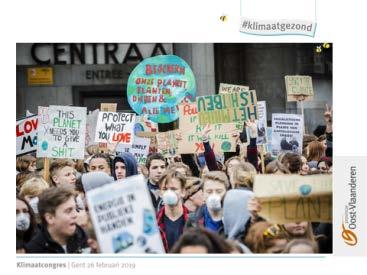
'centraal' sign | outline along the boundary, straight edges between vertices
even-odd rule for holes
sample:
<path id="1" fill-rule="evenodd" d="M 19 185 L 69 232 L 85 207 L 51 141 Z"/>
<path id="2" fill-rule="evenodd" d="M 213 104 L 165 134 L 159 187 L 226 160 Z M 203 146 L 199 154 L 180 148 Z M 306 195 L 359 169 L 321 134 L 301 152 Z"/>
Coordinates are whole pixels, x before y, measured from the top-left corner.
<path id="1" fill-rule="evenodd" d="M 30 56 L 33 58 L 31 62 L 40 65 L 51 65 L 84 64 L 114 64 L 137 63 L 148 57 L 165 54 L 168 54 L 172 52 L 172 46 L 169 44 L 163 44 L 159 43 L 153 44 L 140 44 L 132 43 L 128 44 L 110 43 L 35 43 L 30 45 Z M 28 60 L 17 60 L 17 65 L 29 65 L 30 61 Z"/>

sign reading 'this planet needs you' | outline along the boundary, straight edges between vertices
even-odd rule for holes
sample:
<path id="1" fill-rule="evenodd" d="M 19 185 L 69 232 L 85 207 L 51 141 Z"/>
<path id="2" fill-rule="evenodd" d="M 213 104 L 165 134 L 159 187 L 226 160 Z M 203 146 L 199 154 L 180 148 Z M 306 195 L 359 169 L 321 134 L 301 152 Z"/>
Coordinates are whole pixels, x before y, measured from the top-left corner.
<path id="1" fill-rule="evenodd" d="M 161 55 L 145 59 L 135 67 L 128 79 L 127 93 L 128 101 L 132 109 L 140 115 L 147 115 L 150 120 L 157 123 L 168 123 L 177 120 L 179 116 L 179 109 L 178 105 L 182 102 L 192 102 L 195 100 L 196 88 L 195 78 L 191 69 L 187 63 L 179 57 L 174 55 Z"/>

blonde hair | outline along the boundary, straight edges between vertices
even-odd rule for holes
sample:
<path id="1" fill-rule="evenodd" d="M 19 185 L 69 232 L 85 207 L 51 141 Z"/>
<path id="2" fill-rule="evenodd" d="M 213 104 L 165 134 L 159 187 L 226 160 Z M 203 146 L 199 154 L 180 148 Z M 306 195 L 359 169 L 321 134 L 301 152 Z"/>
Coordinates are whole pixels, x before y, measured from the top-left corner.
<path id="1" fill-rule="evenodd" d="M 202 188 L 202 181 L 200 178 L 194 177 L 187 177 L 186 180 L 185 188 L 186 192 L 186 196 L 184 197 L 188 198 L 197 192 Z"/>
<path id="2" fill-rule="evenodd" d="M 226 174 L 228 170 L 228 166 L 229 164 L 232 160 L 236 160 L 240 162 L 241 162 L 241 158 L 238 156 L 233 156 L 229 158 L 225 161 L 224 169 L 223 169 L 225 172 Z"/>
<path id="3" fill-rule="evenodd" d="M 236 169 L 234 169 L 233 178 L 233 188 L 244 187 L 248 187 L 252 189 L 254 176 L 257 174 L 255 167 L 250 163 L 241 161 L 240 164 L 236 165 Z"/>
<path id="4" fill-rule="evenodd" d="M 49 184 L 40 176 L 35 176 L 25 181 L 20 190 L 19 196 L 24 197 L 28 196 L 31 197 L 36 197 L 40 195 L 43 191 L 49 188 Z"/>
<path id="5" fill-rule="evenodd" d="M 299 245 L 306 245 L 312 248 L 313 253 L 318 253 L 318 245 L 316 241 L 308 239 L 293 239 L 287 244 L 282 253 L 290 253 L 291 249 L 296 246 Z"/>
<path id="6" fill-rule="evenodd" d="M 227 190 L 229 187 L 229 182 L 227 177 L 225 173 L 221 171 L 210 171 L 207 173 L 205 173 L 202 179 L 203 181 L 203 187 L 202 187 L 204 190 L 205 182 L 209 180 L 217 181 L 223 184 Z"/>
<path id="7" fill-rule="evenodd" d="M 179 168 L 184 168 L 186 172 L 187 173 L 183 176 L 192 176 L 192 174 L 191 170 L 188 165 L 187 165 L 182 162 L 174 162 L 176 163 L 172 163 L 166 168 L 169 170 L 177 170 Z"/>

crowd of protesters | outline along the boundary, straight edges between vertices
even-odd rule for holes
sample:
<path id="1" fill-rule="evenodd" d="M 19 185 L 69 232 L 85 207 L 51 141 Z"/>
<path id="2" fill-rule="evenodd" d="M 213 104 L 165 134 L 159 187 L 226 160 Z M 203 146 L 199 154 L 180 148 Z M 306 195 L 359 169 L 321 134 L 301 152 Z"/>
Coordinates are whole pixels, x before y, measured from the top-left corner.
<path id="1" fill-rule="evenodd" d="M 100 185 L 142 173 L 146 179 L 152 203 L 156 211 L 156 218 L 164 247 L 167 253 L 332 253 L 332 224 L 301 221 L 285 224 L 272 224 L 259 215 L 261 205 L 252 192 L 255 174 L 297 174 L 305 176 L 332 172 L 332 115 L 328 107 L 324 115 L 326 125 L 317 127 L 313 135 L 304 135 L 303 156 L 293 152 L 283 152 L 276 156 L 267 153 L 262 163 L 256 144 L 257 136 L 256 124 L 252 121 L 246 121 L 244 127 L 249 129 L 247 137 L 245 130 L 237 135 L 237 152 L 216 155 L 209 144 L 208 135 L 211 130 L 210 124 L 206 126 L 202 134 L 205 152 L 201 154 L 186 154 L 167 159 L 159 153 L 151 153 L 147 158 L 145 166 L 138 164 L 133 155 L 129 153 L 116 154 L 112 152 L 100 153 L 97 146 L 87 149 L 88 154 L 83 162 L 64 159 L 54 159 L 49 166 L 49 177 L 45 180 L 43 167 L 37 170 L 37 159 L 31 155 L 17 157 L 16 168 L 16 253 L 101 253 L 88 211 L 85 186 Z"/>

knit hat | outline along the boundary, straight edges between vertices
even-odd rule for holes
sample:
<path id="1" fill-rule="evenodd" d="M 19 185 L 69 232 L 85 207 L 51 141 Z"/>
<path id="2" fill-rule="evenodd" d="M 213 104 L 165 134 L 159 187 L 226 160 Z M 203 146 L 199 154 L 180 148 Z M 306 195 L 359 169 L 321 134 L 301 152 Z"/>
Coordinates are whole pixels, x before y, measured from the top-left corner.
<path id="1" fill-rule="evenodd" d="M 107 173 L 99 171 L 95 171 L 97 172 L 91 172 L 83 174 L 81 178 L 82 184 L 85 192 L 87 192 L 93 189 L 95 189 L 107 184 L 114 182 L 114 178 L 108 175 Z"/>

